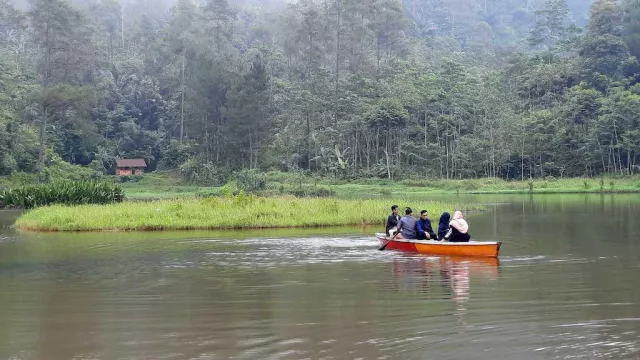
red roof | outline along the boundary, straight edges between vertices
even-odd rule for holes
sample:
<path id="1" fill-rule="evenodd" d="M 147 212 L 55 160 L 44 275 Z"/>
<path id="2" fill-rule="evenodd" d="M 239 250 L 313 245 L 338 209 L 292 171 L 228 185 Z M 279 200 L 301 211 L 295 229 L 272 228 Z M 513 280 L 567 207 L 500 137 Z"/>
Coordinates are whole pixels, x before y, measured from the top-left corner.
<path id="1" fill-rule="evenodd" d="M 117 167 L 137 167 L 135 168 L 143 167 L 147 167 L 146 163 L 144 159 L 117 159 L 116 162 Z"/>

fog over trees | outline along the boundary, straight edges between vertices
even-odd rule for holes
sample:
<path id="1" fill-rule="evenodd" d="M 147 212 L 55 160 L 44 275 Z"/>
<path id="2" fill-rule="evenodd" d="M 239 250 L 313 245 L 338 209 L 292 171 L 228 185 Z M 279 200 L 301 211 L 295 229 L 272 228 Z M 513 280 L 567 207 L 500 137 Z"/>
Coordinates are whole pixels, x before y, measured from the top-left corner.
<path id="1" fill-rule="evenodd" d="M 640 3 L 636 0 L 445 0 L 237 0 L 17 0 L 0 0 L 0 176 L 20 172 L 36 173 L 56 159 L 109 171 L 117 158 L 145 158 L 151 169 L 178 170 L 187 178 L 198 183 L 215 183 L 237 169 L 304 171 L 343 178 L 424 176 L 450 178 L 498 177 L 512 179 L 637 173 L 640 169 Z"/>

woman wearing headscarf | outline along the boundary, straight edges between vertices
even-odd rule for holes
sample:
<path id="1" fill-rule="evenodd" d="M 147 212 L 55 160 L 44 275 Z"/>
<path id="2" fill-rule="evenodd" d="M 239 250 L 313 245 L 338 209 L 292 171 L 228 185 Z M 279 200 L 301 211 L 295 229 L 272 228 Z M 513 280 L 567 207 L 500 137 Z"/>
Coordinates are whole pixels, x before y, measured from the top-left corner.
<path id="1" fill-rule="evenodd" d="M 449 232 L 445 235 L 444 239 L 453 242 L 469 242 L 470 236 L 468 233 L 469 225 L 463 217 L 462 211 L 455 211 L 453 219 L 450 223 L 450 228 Z"/>
<path id="2" fill-rule="evenodd" d="M 449 212 L 444 212 L 441 216 L 439 221 L 438 232 L 438 239 L 442 240 L 445 236 L 449 230 L 450 216 Z"/>

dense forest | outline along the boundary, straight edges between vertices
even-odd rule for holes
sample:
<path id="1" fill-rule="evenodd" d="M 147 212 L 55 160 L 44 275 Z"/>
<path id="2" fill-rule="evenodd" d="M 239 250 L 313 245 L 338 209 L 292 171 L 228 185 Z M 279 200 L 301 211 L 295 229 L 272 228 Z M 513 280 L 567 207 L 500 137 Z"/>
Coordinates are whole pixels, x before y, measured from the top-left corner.
<path id="1" fill-rule="evenodd" d="M 291 2 L 272 0 L 178 0 L 174 1 L 146 0 L 0 0 L 0 176 L 20 172 L 36 174 L 57 161 L 86 166 L 108 174 L 118 158 L 143 157 L 152 170 L 178 170 L 190 181 L 211 184 L 222 181 L 230 173 L 239 169 L 310 171 L 320 176 L 401 178 L 422 176 L 448 178 L 500 177 L 505 179 L 632 174 L 640 168 L 640 0 L 581 0 L 302 0 Z"/>

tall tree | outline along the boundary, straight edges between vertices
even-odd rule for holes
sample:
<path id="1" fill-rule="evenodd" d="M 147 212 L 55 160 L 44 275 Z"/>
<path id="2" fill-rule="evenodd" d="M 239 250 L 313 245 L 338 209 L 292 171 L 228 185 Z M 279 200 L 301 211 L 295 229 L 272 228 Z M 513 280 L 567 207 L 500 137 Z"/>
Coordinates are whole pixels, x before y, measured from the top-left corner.
<path id="1" fill-rule="evenodd" d="M 57 95 L 55 87 L 60 84 L 70 84 L 79 85 L 89 66 L 89 59 L 91 55 L 90 30 L 82 13 L 72 6 L 65 0 L 32 0 L 29 16 L 35 44 L 39 50 L 37 67 L 41 86 L 41 93 L 37 98 L 40 105 L 40 145 L 38 161 L 38 174 L 42 172 L 44 165 L 47 126 L 52 109 L 57 101 Z"/>
<path id="2" fill-rule="evenodd" d="M 624 14 L 624 23 L 623 32 L 625 41 L 632 55 L 640 59 L 640 1 L 636 0 L 625 0 L 623 4 Z"/>
<path id="3" fill-rule="evenodd" d="M 576 32 L 576 28 L 570 22 L 568 5 L 566 0 L 546 0 L 543 8 L 535 12 L 536 16 L 536 22 L 530 34 L 529 42 L 532 46 L 541 48 L 552 53 L 556 53 L 561 49 L 561 45 L 569 40 L 571 36 Z"/>
<path id="4" fill-rule="evenodd" d="M 233 110 L 231 116 L 233 132 L 234 146 L 242 154 L 241 161 L 242 167 L 257 168 L 259 159 L 265 148 L 266 144 L 269 144 L 276 129 L 272 121 L 271 101 L 271 94 L 269 88 L 269 77 L 267 73 L 267 68 L 260 55 L 256 55 L 251 64 L 249 71 L 243 76 L 242 81 L 237 84 L 230 96 L 230 106 Z"/>

